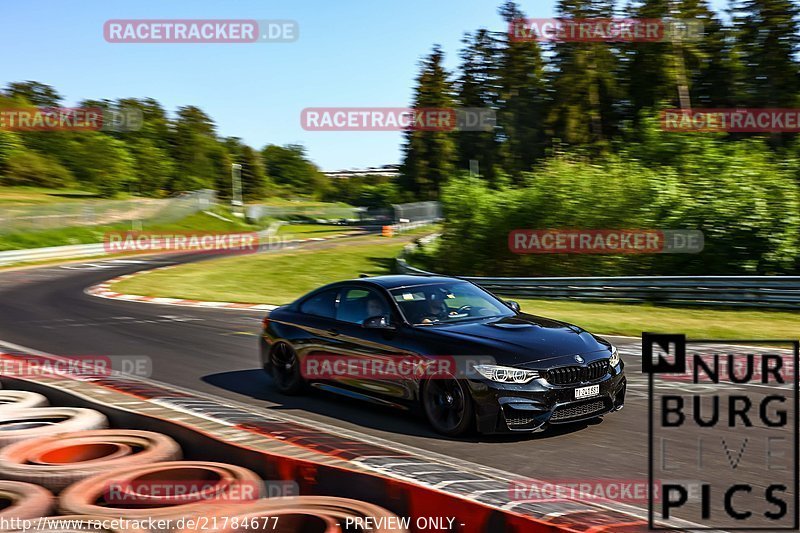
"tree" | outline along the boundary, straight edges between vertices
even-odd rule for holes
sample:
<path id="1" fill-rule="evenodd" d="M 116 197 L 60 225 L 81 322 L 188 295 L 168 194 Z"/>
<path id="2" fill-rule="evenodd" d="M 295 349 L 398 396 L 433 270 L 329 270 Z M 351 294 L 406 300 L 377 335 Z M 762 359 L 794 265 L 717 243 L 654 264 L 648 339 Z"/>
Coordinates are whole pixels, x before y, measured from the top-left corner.
<path id="1" fill-rule="evenodd" d="M 13 132 L 0 130 L 0 176 L 2 176 L 9 158 L 22 149 L 22 144 L 18 136 Z"/>
<path id="2" fill-rule="evenodd" d="M 545 153 L 545 106 L 547 102 L 543 60 L 539 43 L 533 40 L 514 40 L 506 31 L 500 42 L 499 54 L 498 107 L 498 125 L 500 129 L 500 138 L 503 142 L 503 167 L 506 172 L 518 177 L 522 171 L 530 170 L 531 166 Z M 526 18 L 513 1 L 508 1 L 500 8 L 500 13 L 508 28 L 513 21 Z"/>
<path id="3" fill-rule="evenodd" d="M 94 191 L 105 197 L 113 197 L 116 193 L 126 191 L 135 180 L 134 160 L 122 142 L 102 133 L 94 132 L 87 132 L 72 140 L 65 158 L 68 162 L 68 166 L 81 186 Z"/>
<path id="4" fill-rule="evenodd" d="M 797 19 L 799 9 L 797 3 L 791 0 L 740 0 L 735 3 L 734 20 L 737 41 L 744 65 L 744 90 L 747 100 L 740 104 L 755 107 L 790 107 L 797 104 L 800 88 L 800 65 L 796 56 L 800 50 L 800 26 Z"/>
<path id="5" fill-rule="evenodd" d="M 487 30 L 482 29 L 472 34 L 466 34 L 463 42 L 465 46 L 461 53 L 460 75 L 456 83 L 457 98 L 460 106 L 467 108 L 479 108 L 497 110 L 499 94 L 498 44 L 495 37 Z M 501 161 L 499 129 L 495 128 L 491 131 L 458 131 L 456 135 L 458 156 L 458 168 L 465 169 L 470 168 L 470 160 L 477 160 L 481 175 L 490 183 L 495 183 Z"/>
<path id="6" fill-rule="evenodd" d="M 55 107 L 59 106 L 62 98 L 58 92 L 51 86 L 35 81 L 27 81 L 23 82 L 13 82 L 8 84 L 5 93 L 9 97 L 29 103 L 36 106 L 51 107 Z"/>
<path id="7" fill-rule="evenodd" d="M 214 123 L 202 110 L 194 106 L 187 106 L 179 108 L 171 136 L 170 151 L 176 165 L 175 173 L 170 187 L 171 191 L 192 190 L 203 188 L 213 188 L 217 180 L 218 165 L 215 165 L 214 157 L 220 157 Z"/>
<path id="8" fill-rule="evenodd" d="M 702 24 L 702 35 L 685 38 L 671 38 L 662 42 L 641 42 L 629 43 L 622 47 L 627 59 L 623 77 L 628 80 L 629 106 L 628 117 L 637 122 L 643 109 L 652 109 L 664 106 L 692 108 L 731 107 L 736 105 L 736 55 L 732 48 L 728 30 L 710 8 L 706 0 L 645 0 L 631 8 L 630 17 L 635 18 L 698 22 Z"/>
<path id="9" fill-rule="evenodd" d="M 266 172 L 270 179 L 278 185 L 286 188 L 294 193 L 323 195 L 328 186 L 326 177 L 320 172 L 316 166 L 307 159 L 304 146 L 291 144 L 286 146 L 268 145 L 260 152 Z"/>
<path id="10" fill-rule="evenodd" d="M 0 168 L 0 185 L 17 185 L 47 187 L 52 188 L 70 186 L 74 184 L 74 179 L 70 172 L 57 161 L 53 159 L 26 148 L 20 147 L 11 152 Z M 0 132 L 1 139 L 4 132 Z"/>
<path id="11" fill-rule="evenodd" d="M 125 98 L 109 104 L 110 109 L 125 116 L 132 112 L 140 113 L 141 121 L 139 129 L 128 129 L 134 124 L 125 124 L 126 128 L 122 131 L 109 131 L 108 134 L 125 143 L 134 159 L 135 177 L 135 186 L 140 194 L 152 196 L 163 195 L 174 184 L 176 165 L 170 152 L 171 144 L 170 122 L 161 104 L 151 98 L 140 99 L 132 98 Z"/>
<path id="12" fill-rule="evenodd" d="M 54 89 L 46 85 L 35 82 L 10 83 L 5 93 L 0 96 L 0 108 L 18 109 L 27 109 L 33 113 L 35 106 L 51 107 L 59 105 L 60 97 Z M 69 139 L 76 133 L 67 131 L 25 131 L 18 133 L 16 137 L 25 147 L 50 156 L 58 160 L 65 152 Z"/>
<path id="13" fill-rule="evenodd" d="M 170 136 L 170 122 L 165 111 L 159 102 L 151 98 L 138 99 L 134 98 L 118 99 L 115 105 L 115 109 L 120 112 L 124 112 L 127 110 L 137 110 L 141 112 L 142 120 L 142 125 L 141 129 L 134 131 L 124 132 L 117 134 L 118 138 L 127 139 L 140 138 L 144 137 L 149 139 L 154 145 L 165 150 L 169 149 L 171 137 Z"/>
<path id="14" fill-rule="evenodd" d="M 267 179 L 262 159 L 251 147 L 241 142 L 241 139 L 234 137 L 228 137 L 225 141 L 225 145 L 234 162 L 242 165 L 241 173 L 242 189 L 242 195 L 245 200 L 254 200 L 263 198 L 266 193 Z"/>
<path id="15" fill-rule="evenodd" d="M 456 151 L 453 131 L 417 129 L 413 128 L 405 131 L 404 160 L 401 166 L 401 176 L 399 182 L 404 194 L 408 195 L 409 199 L 432 200 L 438 198 L 440 187 L 455 170 Z M 427 108 L 440 109 L 454 109 L 453 89 L 443 65 L 444 54 L 437 44 L 432 52 L 421 64 L 421 71 L 417 78 L 412 108 L 416 110 L 423 110 Z"/>
<path id="16" fill-rule="evenodd" d="M 698 21 L 703 24 L 703 34 L 697 41 L 684 41 L 681 45 L 684 55 L 692 107 L 707 108 L 729 108 L 738 106 L 742 66 L 738 52 L 734 45 L 731 28 L 724 25 L 711 8 L 707 0 L 681 0 L 676 17 Z"/>
<path id="17" fill-rule="evenodd" d="M 164 193 L 174 175 L 175 167 L 171 158 L 166 150 L 158 146 L 150 139 L 145 137 L 130 141 L 127 146 L 133 159 L 132 163 L 134 168 L 134 186 L 139 194 L 151 196 L 158 196 Z"/>
<path id="18" fill-rule="evenodd" d="M 590 146 L 596 149 L 605 147 L 607 142 L 617 131 L 619 116 L 620 89 L 615 78 L 620 69 L 618 58 L 610 44 L 602 42 L 584 42 L 560 41 L 555 43 L 551 62 L 553 103 L 550 109 L 549 122 L 552 126 L 556 137 L 572 146 Z M 613 18 L 613 3 L 609 0 L 559 0 L 557 10 L 559 17 L 568 19 Z"/>

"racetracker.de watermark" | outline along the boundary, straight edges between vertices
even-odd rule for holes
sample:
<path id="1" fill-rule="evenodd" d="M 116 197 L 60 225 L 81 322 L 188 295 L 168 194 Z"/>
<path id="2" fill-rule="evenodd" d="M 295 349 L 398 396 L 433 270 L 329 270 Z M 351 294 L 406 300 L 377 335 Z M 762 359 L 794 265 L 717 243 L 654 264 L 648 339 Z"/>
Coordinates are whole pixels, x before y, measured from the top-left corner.
<path id="1" fill-rule="evenodd" d="M 86 377 L 110 376 L 116 373 L 121 373 L 145 378 L 152 376 L 153 361 L 147 356 L 139 355 L 104 356 L 86 355 L 64 356 L 53 357 L 24 354 L 0 354 L 0 375 L 24 378 Z"/>
<path id="2" fill-rule="evenodd" d="M 0 130 L 23 132 L 34 131 L 112 131 L 116 132 L 137 131 L 141 129 L 143 124 L 143 115 L 141 110 L 133 108 L 125 108 L 117 110 L 113 110 L 96 107 L 29 107 L 10 107 L 0 108 Z"/>
<path id="3" fill-rule="evenodd" d="M 490 108 L 410 108 L 400 107 L 396 108 L 384 107 L 328 107 L 324 108 L 304 108 L 301 113 L 301 126 L 308 131 L 404 131 L 408 130 L 429 131 L 492 131 L 496 124 L 496 112 Z"/>
<path id="4" fill-rule="evenodd" d="M 320 353 L 307 355 L 299 366 L 303 379 L 323 379 L 327 380 L 350 379 L 400 380 L 471 378 L 481 377 L 475 366 L 494 365 L 495 359 L 489 356 L 463 356 L 433 355 L 424 357 L 399 354 L 382 354 L 371 357 L 361 358 L 349 353 L 345 354 Z M 526 373 L 523 369 L 519 373 Z"/>
<path id="5" fill-rule="evenodd" d="M 175 232 L 171 233 L 126 231 L 128 232 L 109 232 L 104 234 L 103 242 L 105 251 L 109 253 L 144 252 L 190 252 L 216 254 L 235 254 L 254 253 L 259 250 L 259 233 Z"/>
<path id="6" fill-rule="evenodd" d="M 522 478 L 510 481 L 509 488 L 509 496 L 512 501 L 519 502 L 536 502 L 569 499 L 584 501 L 590 500 L 611 501 L 629 503 L 645 504 L 649 501 L 648 488 L 649 484 L 647 479 L 568 479 L 545 481 Z M 654 485 L 654 501 L 660 501 L 660 486 Z"/>
<path id="7" fill-rule="evenodd" d="M 654 42 L 693 41 L 701 40 L 703 34 L 703 25 L 701 21 L 685 19 L 602 18 L 534 18 L 526 19 L 521 18 L 512 20 L 509 24 L 509 39 L 514 42 L 535 41 L 564 42 Z"/>
<path id="8" fill-rule="evenodd" d="M 241 480 L 234 483 L 221 483 L 217 480 L 201 479 L 142 479 L 114 479 L 106 486 L 103 497 L 105 504 L 116 506 L 149 505 L 176 505 L 199 502 L 232 504 L 241 503 L 246 504 L 263 497 L 294 497 L 300 494 L 299 485 L 293 481 L 274 480 L 268 481 L 247 481 Z"/>
<path id="9" fill-rule="evenodd" d="M 110 43 L 192 43 L 196 44 L 221 43 L 283 43 L 296 41 L 299 37 L 299 24 L 293 20 L 214 19 L 113 19 L 105 22 L 103 31 L 105 40 Z"/>
<path id="10" fill-rule="evenodd" d="M 661 118 L 662 130 L 670 132 L 728 132 L 732 133 L 743 132 L 796 133 L 800 132 L 800 108 L 767 108 L 761 109 L 747 108 L 721 109 L 674 109 L 662 111 Z"/>
<path id="11" fill-rule="evenodd" d="M 511 252 L 519 254 L 637 254 L 660 253 L 700 253 L 704 246 L 703 232 L 696 230 L 619 230 L 615 229 L 593 230 L 552 229 L 536 230 L 517 229 L 510 232 L 508 238 L 508 245 Z"/>

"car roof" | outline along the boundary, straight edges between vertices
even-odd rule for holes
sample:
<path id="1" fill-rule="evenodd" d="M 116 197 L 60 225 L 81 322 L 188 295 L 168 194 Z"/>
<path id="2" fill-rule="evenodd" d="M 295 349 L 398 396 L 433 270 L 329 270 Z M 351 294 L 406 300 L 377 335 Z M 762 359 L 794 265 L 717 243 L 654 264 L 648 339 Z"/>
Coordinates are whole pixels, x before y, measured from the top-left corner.
<path id="1" fill-rule="evenodd" d="M 398 275 L 387 275 L 361 278 L 352 281 L 377 285 L 389 290 L 398 288 L 437 284 L 442 283 L 466 283 L 465 281 L 455 278 L 443 276 Z"/>

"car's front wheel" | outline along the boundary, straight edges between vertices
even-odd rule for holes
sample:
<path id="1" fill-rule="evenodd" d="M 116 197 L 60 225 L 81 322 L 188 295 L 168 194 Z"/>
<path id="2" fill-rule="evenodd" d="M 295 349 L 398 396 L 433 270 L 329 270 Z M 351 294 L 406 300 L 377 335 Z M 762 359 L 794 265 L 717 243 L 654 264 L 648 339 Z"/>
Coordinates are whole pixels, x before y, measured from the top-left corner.
<path id="1" fill-rule="evenodd" d="M 431 379 L 423 384 L 422 393 L 422 402 L 425 414 L 432 427 L 439 433 L 453 437 L 462 436 L 471 430 L 474 422 L 474 408 L 471 397 L 464 384 L 457 379 Z"/>
<path id="2" fill-rule="evenodd" d="M 270 360 L 271 372 L 276 388 L 282 393 L 288 395 L 295 395 L 301 393 L 305 387 L 305 382 L 302 377 L 300 370 L 300 364 L 295 350 L 288 344 L 284 342 L 278 342 L 272 348 L 270 355 Z"/>

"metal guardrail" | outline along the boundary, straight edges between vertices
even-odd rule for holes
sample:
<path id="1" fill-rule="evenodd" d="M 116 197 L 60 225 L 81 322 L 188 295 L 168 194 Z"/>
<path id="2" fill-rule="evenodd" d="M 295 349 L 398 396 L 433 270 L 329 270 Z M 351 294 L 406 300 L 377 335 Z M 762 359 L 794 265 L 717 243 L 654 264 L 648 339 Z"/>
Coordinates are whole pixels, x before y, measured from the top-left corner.
<path id="1" fill-rule="evenodd" d="M 85 257 L 91 257 L 108 255 L 114 253 L 109 251 L 105 243 L 92 243 L 94 244 L 73 245 L 5 251 L 0 252 L 0 266 L 60 259 L 77 259 Z M 255 233 L 261 241 L 263 247 L 270 248 L 276 245 L 274 241 L 278 226 L 282 223 L 278 223 Z M 283 241 L 278 241 L 278 245 L 283 245 Z M 157 249 L 152 253 L 158 253 Z"/>
<path id="2" fill-rule="evenodd" d="M 535 278 L 473 277 L 455 276 L 475 283 L 500 296 L 537 299 L 560 299 L 601 302 L 614 301 L 709 306 L 731 306 L 792 309 L 800 311 L 800 276 L 652 276 L 630 277 L 547 277 Z M 402 255 L 396 260 L 398 272 L 417 275 L 441 275 L 411 267 Z"/>
<path id="3" fill-rule="evenodd" d="M 107 253 L 103 243 L 93 244 L 73 245 L 17 250 L 13 250 L 0 252 L 0 266 L 10 265 L 10 264 L 34 262 L 55 259 L 79 258 L 104 255 Z"/>

